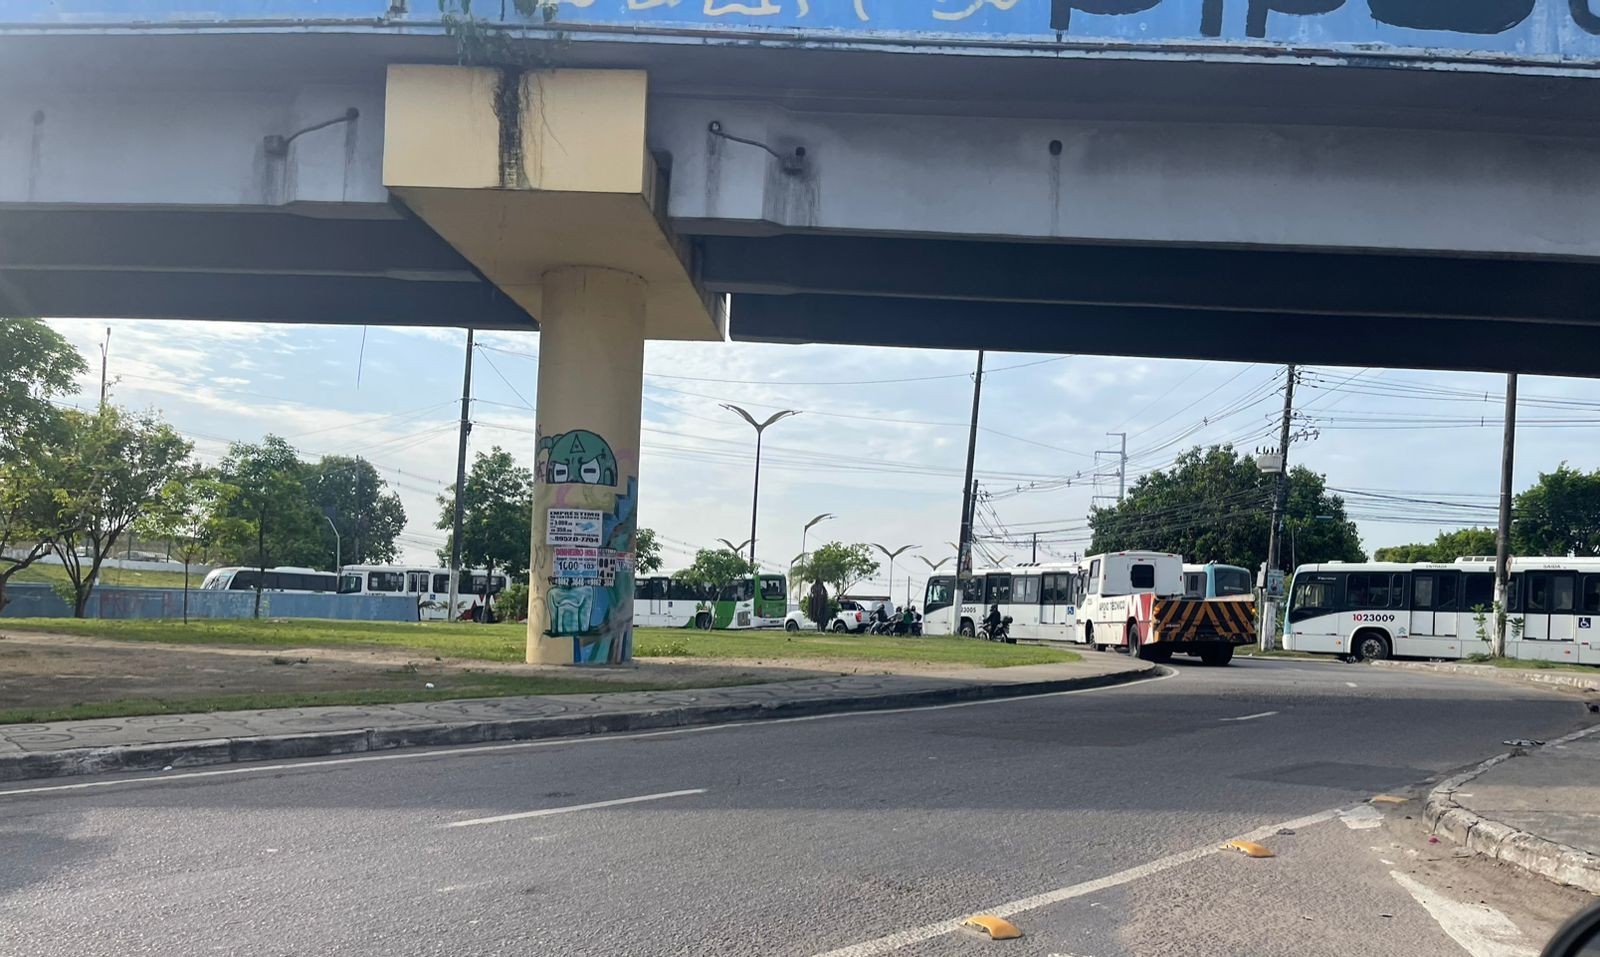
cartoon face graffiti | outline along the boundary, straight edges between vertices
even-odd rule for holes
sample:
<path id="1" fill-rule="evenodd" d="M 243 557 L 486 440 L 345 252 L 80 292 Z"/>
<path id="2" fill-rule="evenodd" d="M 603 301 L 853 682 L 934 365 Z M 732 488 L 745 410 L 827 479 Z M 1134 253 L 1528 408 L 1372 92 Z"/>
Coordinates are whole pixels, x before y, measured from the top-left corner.
<path id="1" fill-rule="evenodd" d="M 580 484 L 616 486 L 618 478 L 617 461 L 608 443 L 596 433 L 585 430 L 575 430 L 541 440 L 539 449 L 542 460 L 540 466 L 543 480 L 550 484 Z"/>

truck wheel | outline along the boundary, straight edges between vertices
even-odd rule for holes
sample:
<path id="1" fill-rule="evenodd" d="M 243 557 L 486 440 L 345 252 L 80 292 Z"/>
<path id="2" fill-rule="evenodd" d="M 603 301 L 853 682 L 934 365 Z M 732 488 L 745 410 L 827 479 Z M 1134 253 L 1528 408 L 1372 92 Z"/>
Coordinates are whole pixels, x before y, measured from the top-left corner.
<path id="1" fill-rule="evenodd" d="M 961 637 L 970 638 L 975 637 L 976 632 L 973 621 L 967 618 L 963 618 L 959 627 L 958 632 Z"/>
<path id="2" fill-rule="evenodd" d="M 1358 661 L 1363 660 L 1384 660 L 1390 657 L 1391 649 L 1388 639 L 1380 631 L 1368 630 L 1356 634 L 1353 641 L 1353 658 Z"/>
<path id="3" fill-rule="evenodd" d="M 1234 647 L 1229 645 L 1207 647 L 1199 653 L 1203 664 L 1210 666 L 1225 666 L 1230 663 L 1234 655 Z"/>
<path id="4" fill-rule="evenodd" d="M 846 625 L 841 621 L 835 621 L 831 629 L 836 633 L 844 633 L 847 629 Z"/>
<path id="5" fill-rule="evenodd" d="M 1125 627 L 1126 649 L 1130 658 L 1145 659 L 1146 653 L 1141 644 L 1137 622 L 1130 621 Z"/>
<path id="6" fill-rule="evenodd" d="M 791 633 L 798 632 L 799 626 L 795 620 L 791 619 L 785 621 L 785 631 Z"/>

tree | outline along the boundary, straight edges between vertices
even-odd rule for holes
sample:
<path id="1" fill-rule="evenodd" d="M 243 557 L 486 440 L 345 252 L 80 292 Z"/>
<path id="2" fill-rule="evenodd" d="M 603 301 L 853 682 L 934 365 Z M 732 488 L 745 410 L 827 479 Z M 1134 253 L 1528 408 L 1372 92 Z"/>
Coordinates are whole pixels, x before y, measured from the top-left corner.
<path id="1" fill-rule="evenodd" d="M 495 445 L 488 453 L 478 453 L 468 474 L 463 494 L 464 512 L 462 530 L 461 555 L 464 567 L 482 567 L 489 574 L 502 568 L 511 578 L 526 575 L 530 564 L 533 493 L 532 473 L 529 469 L 518 466 L 510 453 Z M 442 553 L 450 555 L 454 518 L 454 485 L 438 499 L 442 514 L 436 527 L 447 531 L 447 541 Z"/>
<path id="2" fill-rule="evenodd" d="M 142 535 L 168 540 L 184 567 L 183 598 L 183 622 L 188 624 L 189 615 L 190 566 L 205 559 L 216 549 L 228 542 L 248 537 L 247 523 L 228 514 L 229 505 L 240 489 L 219 480 L 210 471 L 194 467 L 182 475 L 167 482 L 136 525 Z"/>
<path id="3" fill-rule="evenodd" d="M 635 572 L 640 575 L 648 575 L 660 569 L 662 565 L 659 542 L 653 529 L 647 528 L 639 528 L 636 533 L 635 556 Z"/>
<path id="4" fill-rule="evenodd" d="M 793 571 L 797 579 L 805 581 L 820 581 L 831 588 L 835 599 L 840 598 L 853 586 L 875 574 L 879 568 L 879 562 L 871 556 L 870 547 L 864 543 L 846 545 L 839 542 L 831 542 L 817 548 L 795 565 Z"/>
<path id="5" fill-rule="evenodd" d="M 62 521 L 43 456 L 51 455 L 50 450 L 40 449 L 28 458 L 7 463 L 0 462 L 0 611 L 7 605 L 6 587 L 13 576 L 34 564 L 49 552 L 49 543 L 63 534 Z"/>
<path id="6" fill-rule="evenodd" d="M 754 574 L 756 566 L 747 559 L 730 549 L 700 549 L 690 566 L 674 577 L 681 581 L 698 588 L 706 595 L 707 600 L 714 600 L 735 582 Z"/>
<path id="7" fill-rule="evenodd" d="M 75 378 L 87 371 L 83 359 L 67 340 L 40 320 L 28 318 L 0 318 L 0 460 L 14 459 L 31 442 L 42 439 L 50 430 L 60 425 L 60 415 L 50 400 L 75 391 Z"/>
<path id="8" fill-rule="evenodd" d="M 66 412 L 63 419 L 67 442 L 60 454 L 51 457 L 48 473 L 60 529 L 51 539 L 51 548 L 61 560 L 71 586 L 74 617 L 84 618 L 86 606 L 102 565 L 120 537 L 154 501 L 164 485 L 182 473 L 192 446 L 152 414 L 131 415 L 111 405 L 92 413 Z"/>
<path id="9" fill-rule="evenodd" d="M 1495 555 L 1496 546 L 1496 532 L 1489 528 L 1465 528 L 1450 532 L 1440 532 L 1434 543 L 1419 543 L 1379 548 L 1374 554 L 1374 560 L 1380 561 L 1408 563 L 1423 562 L 1452 562 L 1462 557 Z"/>
<path id="10" fill-rule="evenodd" d="M 327 516 L 338 530 L 338 548 L 325 522 L 320 523 L 321 556 L 315 565 L 333 567 L 337 559 L 345 564 L 392 564 L 398 556 L 396 540 L 405 527 L 406 514 L 398 495 L 389 489 L 372 464 L 358 457 L 326 456 L 304 470 L 310 504 L 320 513 Z"/>
<path id="11" fill-rule="evenodd" d="M 1600 555 L 1600 470 L 1590 473 L 1570 468 L 1564 462 L 1552 473 L 1542 473 L 1534 485 L 1516 496 L 1513 509 L 1512 548 L 1519 555 L 1565 556 L 1570 553 L 1579 556 Z"/>
<path id="12" fill-rule="evenodd" d="M 1274 476 L 1261 473 L 1252 460 L 1223 445 L 1206 449 L 1195 447 L 1181 454 L 1170 470 L 1152 472 L 1140 478 L 1119 505 L 1091 510 L 1091 553 L 1130 550 L 1152 550 L 1178 553 L 1194 561 L 1216 561 L 1256 569 L 1267 557 Z M 1354 523 L 1346 518 L 1342 498 L 1327 494 L 1322 476 L 1297 466 L 1289 472 L 1281 555 L 1291 564 L 1337 560 L 1356 561 L 1364 558 Z"/>
<path id="13" fill-rule="evenodd" d="M 255 587 L 254 616 L 259 618 L 266 569 L 275 565 L 307 563 L 320 555 L 319 516 L 310 504 L 304 480 L 305 465 L 285 439 L 268 434 L 260 444 L 232 443 L 218 470 L 220 480 L 238 490 L 230 496 L 224 514 L 236 521 L 231 527 L 243 561 L 257 568 Z"/>

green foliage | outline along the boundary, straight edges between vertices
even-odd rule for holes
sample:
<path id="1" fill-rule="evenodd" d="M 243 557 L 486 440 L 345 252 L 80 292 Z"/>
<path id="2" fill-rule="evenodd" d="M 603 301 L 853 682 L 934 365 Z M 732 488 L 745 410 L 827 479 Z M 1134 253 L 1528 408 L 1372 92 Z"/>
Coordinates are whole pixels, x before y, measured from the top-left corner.
<path id="1" fill-rule="evenodd" d="M 87 370 L 83 359 L 67 340 L 40 320 L 29 318 L 0 318 L 0 460 L 14 460 L 26 449 L 52 440 L 61 426 L 61 414 L 51 403 L 51 399 L 75 392 L 75 379 Z"/>
<path id="2" fill-rule="evenodd" d="M 1535 485 L 1516 496 L 1513 509 L 1512 547 L 1514 554 L 1530 556 L 1600 555 L 1600 470 L 1588 473 L 1570 468 L 1564 463 L 1553 472 L 1541 474 Z"/>
<path id="3" fill-rule="evenodd" d="M 1440 532 L 1432 544 L 1419 543 L 1378 548 L 1373 556 L 1375 561 L 1411 563 L 1420 562 L 1452 562 L 1461 557 L 1484 556 L 1496 554 L 1496 532 L 1489 528 L 1465 528 L 1450 532 Z"/>
<path id="4" fill-rule="evenodd" d="M 1093 531 L 1090 553 L 1130 550 L 1152 550 L 1178 553 L 1195 562 L 1216 561 L 1254 569 L 1266 560 L 1275 477 L 1261 473 L 1252 460 L 1226 445 L 1208 448 L 1195 447 L 1181 454 L 1171 469 L 1149 473 L 1138 480 L 1118 506 L 1092 509 L 1090 524 Z M 1293 467 L 1288 475 L 1281 557 L 1288 566 L 1337 560 L 1358 561 L 1364 558 L 1355 524 L 1346 517 L 1342 498 L 1327 493 L 1323 477 L 1303 467 Z"/>
<path id="5" fill-rule="evenodd" d="M 247 536 L 249 530 L 245 522 L 228 514 L 227 507 L 240 490 L 217 479 L 211 471 L 196 466 L 166 483 L 135 524 L 140 535 L 169 541 L 177 558 L 183 563 L 184 621 L 188 621 L 188 593 L 190 589 L 190 565 L 204 561 L 227 543 Z"/>
<path id="6" fill-rule="evenodd" d="M 525 29 L 513 32 L 511 25 L 482 17 L 473 12 L 474 0 L 437 0 L 445 33 L 456 40 L 458 61 L 465 64 L 530 68 L 548 64 L 548 58 L 539 56 L 530 45 Z M 512 0 L 510 13 L 525 20 L 539 19 L 543 23 L 554 22 L 559 12 L 559 0 Z M 506 10 L 503 0 L 495 16 L 505 19 Z"/>
<path id="7" fill-rule="evenodd" d="M 755 565 L 730 549 L 701 549 L 697 553 L 693 563 L 686 569 L 674 577 L 692 586 L 697 586 L 711 596 L 715 596 L 739 579 L 751 576 L 755 570 Z"/>
<path id="8" fill-rule="evenodd" d="M 634 649 L 636 657 L 646 658 L 691 657 L 691 646 L 686 637 L 676 633 L 665 634 L 657 633 L 647 635 L 642 632 L 636 634 Z"/>
<path id="9" fill-rule="evenodd" d="M 62 527 L 64 517 L 60 512 L 45 465 L 54 451 L 41 447 L 30 457 L 0 463 L 0 610 L 6 606 L 5 588 L 11 579 L 31 567 L 49 552 L 49 542 L 71 531 Z"/>
<path id="10" fill-rule="evenodd" d="M 238 490 L 228 500 L 227 516 L 238 521 L 232 527 L 235 533 L 233 543 L 242 562 L 261 569 L 282 565 L 308 565 L 321 555 L 322 518 L 311 505 L 305 483 L 305 466 L 294 449 L 283 438 L 268 434 L 260 444 L 233 442 L 218 470 L 220 479 Z M 256 592 L 256 615 L 260 612 L 261 584 L 258 580 Z"/>
<path id="11" fill-rule="evenodd" d="M 648 575 L 660 570 L 663 562 L 656 534 L 652 528 L 639 528 L 636 533 L 635 554 L 635 572 L 640 575 Z"/>
<path id="12" fill-rule="evenodd" d="M 503 570 L 513 577 L 526 576 L 530 563 L 533 493 L 533 478 L 530 469 L 517 466 L 512 455 L 496 445 L 487 453 L 478 453 L 468 474 L 463 494 L 464 511 L 461 550 L 463 567 L 481 567 L 488 571 Z M 447 542 L 442 554 L 450 555 L 454 516 L 454 488 L 453 484 L 446 493 L 438 497 L 441 514 L 436 527 L 446 531 Z"/>
<path id="13" fill-rule="evenodd" d="M 338 546 L 326 522 L 320 522 L 315 547 L 320 555 L 311 565 L 332 568 L 337 556 L 343 564 L 393 564 L 398 558 L 397 538 L 405 528 L 406 514 L 398 495 L 390 491 L 371 463 L 359 457 L 325 456 L 319 462 L 304 466 L 304 480 L 310 505 L 319 513 L 328 517 L 339 531 Z"/>
<path id="14" fill-rule="evenodd" d="M 529 585 L 521 583 L 507 585 L 494 599 L 494 610 L 496 617 L 503 621 L 526 621 L 530 597 Z"/>
<path id="15" fill-rule="evenodd" d="M 49 457 L 47 468 L 60 529 L 50 545 L 60 559 L 73 589 L 74 615 L 82 617 L 100 567 L 122 534 L 150 507 L 166 484 L 183 474 L 192 446 L 152 414 L 132 415 L 110 405 L 93 413 L 65 412 L 62 420 L 67 440 L 60 453 Z"/>
<path id="16" fill-rule="evenodd" d="M 797 581 L 815 582 L 820 581 L 831 589 L 833 598 L 842 597 L 854 585 L 874 575 L 879 570 L 879 562 L 873 557 L 870 546 L 864 543 L 846 545 L 839 542 L 828 542 L 795 563 L 790 572 Z"/>

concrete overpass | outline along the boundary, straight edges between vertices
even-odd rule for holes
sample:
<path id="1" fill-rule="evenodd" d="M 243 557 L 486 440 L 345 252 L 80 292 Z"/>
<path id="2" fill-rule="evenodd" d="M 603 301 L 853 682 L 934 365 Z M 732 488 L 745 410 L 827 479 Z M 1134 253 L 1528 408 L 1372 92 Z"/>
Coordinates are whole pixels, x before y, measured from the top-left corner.
<path id="1" fill-rule="evenodd" d="M 550 584 L 536 599 L 529 654 L 564 660 L 626 656 L 642 343 L 646 337 L 861 343 L 1588 374 L 1600 350 L 1600 173 L 1595 156 L 1600 17 L 1582 0 L 569 0 L 553 6 L 509 0 L 442 15 L 433 0 L 0 0 L 0 311 L 43 315 L 191 317 L 543 329 L 535 578 Z M 595 511 L 606 517 L 598 537 L 573 525 Z"/>

